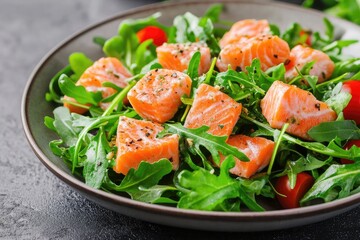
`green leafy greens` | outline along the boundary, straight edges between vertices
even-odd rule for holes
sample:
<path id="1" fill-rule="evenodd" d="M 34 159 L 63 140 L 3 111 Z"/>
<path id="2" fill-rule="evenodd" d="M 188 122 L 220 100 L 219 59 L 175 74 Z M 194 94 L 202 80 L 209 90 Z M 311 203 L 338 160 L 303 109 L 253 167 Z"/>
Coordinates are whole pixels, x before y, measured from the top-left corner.
<path id="1" fill-rule="evenodd" d="M 233 23 L 221 19 L 223 4 L 214 4 L 200 17 L 189 12 L 175 17 L 172 26 L 166 26 L 160 22 L 160 12 L 143 19 L 129 19 L 121 22 L 116 35 L 108 39 L 100 36 L 94 37 L 93 42 L 100 46 L 106 56 L 118 58 L 133 75 L 126 80 L 126 87 L 120 87 L 113 82 L 103 82 L 101 86 L 90 90 L 77 82 L 83 74 L 94 62 L 83 53 L 75 52 L 69 56 L 69 63 L 50 79 L 49 89 L 44 99 L 60 104 L 68 103 L 88 111 L 83 115 L 72 113 L 65 107 L 59 106 L 54 109 L 53 117 L 47 116 L 43 120 L 46 127 L 57 134 L 58 138 L 49 143 L 50 150 L 57 156 L 63 159 L 72 171 L 91 187 L 130 197 L 134 200 L 148 203 L 169 205 L 181 208 L 209 211 L 266 211 L 258 199 L 265 198 L 274 199 L 277 193 L 272 184 L 278 177 L 287 175 L 292 188 L 296 185 L 297 173 L 308 172 L 314 177 L 315 183 L 300 202 L 304 206 L 320 200 L 325 202 L 351 195 L 360 191 L 360 148 L 356 146 L 346 149 L 342 147 L 351 139 L 360 139 L 360 130 L 354 121 L 344 119 L 343 111 L 347 106 L 352 97 L 350 93 L 342 91 L 342 83 L 348 79 L 360 77 L 360 58 L 343 57 L 342 48 L 356 43 L 352 40 L 336 40 L 335 28 L 328 19 L 324 19 L 325 35 L 305 29 L 298 23 L 293 23 L 281 33 L 278 26 L 271 24 L 270 31 L 287 41 L 290 47 L 311 42 L 311 46 L 328 54 L 335 63 L 335 68 L 330 79 L 320 84 L 317 77 L 310 74 L 316 61 L 309 61 L 302 69 L 297 69 L 299 75 L 290 80 L 285 78 L 287 69 L 286 62 L 280 64 L 263 71 L 261 62 L 256 57 L 247 68 L 219 72 L 216 66 L 217 58 L 220 51 L 219 40 Z M 136 119 L 141 119 L 140 115 L 126 101 L 127 94 L 149 70 L 162 68 L 157 59 L 155 46 L 151 38 L 140 43 L 136 33 L 147 26 L 157 26 L 166 32 L 169 43 L 179 43 L 200 42 L 210 47 L 212 60 L 210 67 L 205 74 L 199 74 L 199 67 L 203 65 L 200 51 L 195 51 L 189 59 L 188 67 L 185 72 L 192 80 L 191 93 L 181 97 L 181 105 L 173 119 L 162 124 L 164 128 L 156 138 L 161 138 L 175 134 L 179 136 L 179 168 L 175 169 L 171 159 L 160 159 L 152 163 L 141 161 L 136 169 L 131 168 L 126 175 L 116 173 L 113 168 L 119 164 L 116 157 L 120 154 L 116 139 L 119 118 L 123 116 Z M 197 88 L 202 84 L 207 84 L 215 87 L 241 104 L 243 111 L 233 130 L 233 134 L 242 134 L 254 137 L 264 137 L 275 142 L 274 149 L 268 165 L 248 179 L 232 175 L 240 164 L 247 164 L 257 160 L 228 143 L 228 136 L 215 136 L 209 133 L 209 125 L 191 129 L 183 126 L 194 99 Z M 286 133 L 288 123 L 280 129 L 271 128 L 262 113 L 260 103 L 274 81 L 288 82 L 309 91 L 335 111 L 338 117 L 335 121 L 322 123 L 310 129 L 307 134 L 316 141 L 305 141 Z M 112 88 L 111 96 L 105 96 L 100 88 Z M 351 159 L 354 164 L 340 165 L 340 159 Z"/>

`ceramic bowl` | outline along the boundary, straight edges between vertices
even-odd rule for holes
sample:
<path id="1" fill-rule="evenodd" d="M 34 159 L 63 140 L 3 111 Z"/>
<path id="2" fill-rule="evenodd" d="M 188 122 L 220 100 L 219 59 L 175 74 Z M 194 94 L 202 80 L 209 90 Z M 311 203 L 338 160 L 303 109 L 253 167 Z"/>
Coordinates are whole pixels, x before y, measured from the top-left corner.
<path id="1" fill-rule="evenodd" d="M 102 56 L 102 50 L 91 41 L 94 36 L 110 37 L 116 34 L 119 23 L 125 19 L 146 17 L 156 12 L 163 13 L 160 19 L 163 23 L 171 25 L 174 16 L 190 11 L 194 14 L 200 16 L 211 4 L 222 2 L 226 6 L 221 18 L 234 21 L 247 18 L 266 19 L 278 25 L 283 29 L 293 22 L 299 22 L 305 27 L 318 31 L 323 31 L 323 14 L 313 10 L 307 10 L 287 4 L 271 2 L 241 1 L 228 1 L 172 2 L 150 5 L 129 11 L 110 18 L 87 28 L 64 41 L 43 58 L 31 75 L 23 95 L 22 110 L 22 117 L 24 129 L 28 140 L 33 150 L 44 165 L 59 178 L 74 189 L 93 201 L 105 207 L 126 215 L 150 222 L 180 227 L 216 231 L 262 231 L 288 228 L 316 222 L 332 217 L 355 207 L 360 203 L 360 193 L 337 201 L 302 208 L 287 210 L 274 210 L 263 212 L 214 212 L 178 209 L 177 208 L 144 203 L 89 187 L 84 182 L 72 175 L 70 170 L 63 160 L 53 155 L 48 146 L 49 141 L 58 138 L 55 134 L 46 128 L 43 123 L 44 116 L 51 115 L 55 106 L 46 102 L 44 96 L 48 89 L 49 80 L 54 74 L 67 65 L 68 57 L 72 52 L 78 51 L 83 52 L 92 59 L 96 59 Z M 329 17 L 336 27 L 336 38 L 351 38 L 360 39 L 360 28 L 346 21 Z M 348 49 L 349 52 L 354 52 L 354 49 Z"/>

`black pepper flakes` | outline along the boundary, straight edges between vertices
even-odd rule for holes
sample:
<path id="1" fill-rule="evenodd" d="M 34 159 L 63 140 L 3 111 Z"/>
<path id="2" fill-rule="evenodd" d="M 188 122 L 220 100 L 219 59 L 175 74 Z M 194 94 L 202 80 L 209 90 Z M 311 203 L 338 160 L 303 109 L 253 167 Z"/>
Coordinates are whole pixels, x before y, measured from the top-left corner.
<path id="1" fill-rule="evenodd" d="M 320 103 L 316 103 L 315 106 L 316 110 L 317 108 L 319 112 L 321 110 L 321 106 Z"/>

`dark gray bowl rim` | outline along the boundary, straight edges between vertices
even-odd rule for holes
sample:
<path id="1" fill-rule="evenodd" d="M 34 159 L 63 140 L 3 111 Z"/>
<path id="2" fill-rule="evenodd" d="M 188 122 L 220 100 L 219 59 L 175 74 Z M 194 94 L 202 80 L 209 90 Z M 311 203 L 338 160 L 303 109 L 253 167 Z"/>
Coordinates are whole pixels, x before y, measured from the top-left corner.
<path id="1" fill-rule="evenodd" d="M 262 5 L 266 4 L 286 9 L 293 9 L 299 12 L 304 12 L 314 14 L 324 18 L 327 15 L 312 9 L 304 9 L 290 4 L 274 2 L 265 2 L 240 0 L 224 0 L 220 1 L 212 0 L 204 2 L 193 1 L 177 2 L 169 2 L 152 4 L 141 7 L 135 8 L 100 21 L 81 30 L 71 36 L 49 51 L 35 68 L 31 74 L 25 87 L 21 104 L 21 117 L 24 130 L 27 139 L 32 149 L 36 155 L 49 170 L 60 179 L 73 188 L 107 202 L 111 202 L 117 205 L 142 211 L 163 215 L 181 217 L 188 217 L 192 219 L 237 222 L 245 221 L 250 222 L 283 220 L 292 219 L 322 214 L 356 205 L 360 203 L 360 193 L 341 199 L 326 203 L 294 209 L 276 210 L 261 212 L 217 212 L 193 210 L 180 209 L 172 207 L 145 203 L 133 200 L 100 190 L 89 187 L 83 182 L 64 172 L 51 162 L 40 149 L 35 140 L 31 131 L 28 119 L 28 94 L 32 89 L 32 83 L 37 77 L 40 70 L 46 66 L 48 59 L 79 36 L 102 25 L 106 24 L 117 19 L 130 17 L 134 14 L 144 12 L 151 10 L 155 12 L 163 10 L 170 7 L 174 7 L 185 4 L 200 5 L 214 3 L 255 4 Z M 328 18 L 348 24 L 352 24 L 356 28 L 360 28 L 356 25 L 343 20 L 327 16 Z"/>

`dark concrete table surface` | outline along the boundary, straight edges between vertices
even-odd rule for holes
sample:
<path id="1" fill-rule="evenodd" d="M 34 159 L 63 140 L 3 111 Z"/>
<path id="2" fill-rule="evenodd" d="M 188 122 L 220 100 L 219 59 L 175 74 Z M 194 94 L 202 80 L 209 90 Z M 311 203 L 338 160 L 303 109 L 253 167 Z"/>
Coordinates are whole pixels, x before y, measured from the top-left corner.
<path id="1" fill-rule="evenodd" d="M 250 239 L 360 239 L 360 207 L 334 218 L 318 223 L 288 230 L 258 233 L 231 233 L 209 232 L 181 229 L 144 222 L 107 210 L 88 200 L 71 189 L 52 174 L 44 167 L 31 150 L 24 136 L 20 116 L 20 109 L 21 97 L 27 80 L 34 67 L 47 52 L 61 41 L 77 31 L 91 24 L 110 16 L 136 6 L 150 3 L 152 1 L 140 0 L 57 0 L 0 0 L 0 184 L 0 239 Z"/>

